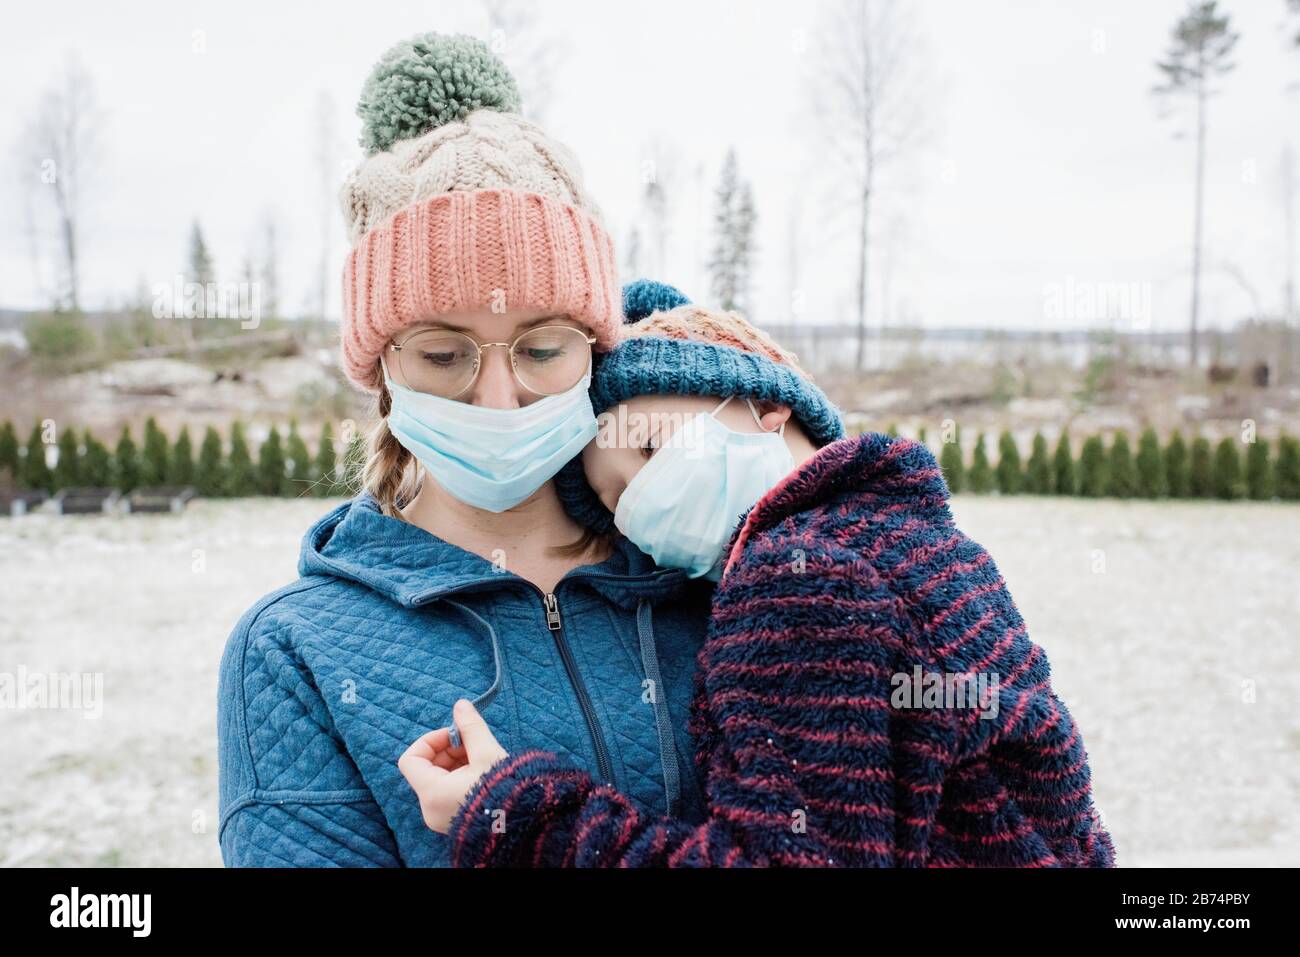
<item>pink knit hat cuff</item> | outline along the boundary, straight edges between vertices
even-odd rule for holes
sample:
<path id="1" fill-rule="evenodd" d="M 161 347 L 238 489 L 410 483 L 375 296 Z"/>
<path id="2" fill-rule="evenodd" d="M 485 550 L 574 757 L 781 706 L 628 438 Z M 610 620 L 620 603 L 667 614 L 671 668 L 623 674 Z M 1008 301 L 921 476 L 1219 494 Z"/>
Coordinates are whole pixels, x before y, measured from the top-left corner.
<path id="1" fill-rule="evenodd" d="M 447 314 L 489 308 L 503 310 L 528 309 L 566 315 L 589 326 L 601 351 L 614 345 L 621 326 L 621 301 L 613 245 L 600 223 L 585 211 L 539 194 L 506 189 L 445 192 L 410 204 L 362 237 L 346 258 L 343 280 L 342 350 L 344 371 L 352 382 L 368 392 L 378 392 L 382 378 L 376 362 L 389 338 L 406 327 Z"/>

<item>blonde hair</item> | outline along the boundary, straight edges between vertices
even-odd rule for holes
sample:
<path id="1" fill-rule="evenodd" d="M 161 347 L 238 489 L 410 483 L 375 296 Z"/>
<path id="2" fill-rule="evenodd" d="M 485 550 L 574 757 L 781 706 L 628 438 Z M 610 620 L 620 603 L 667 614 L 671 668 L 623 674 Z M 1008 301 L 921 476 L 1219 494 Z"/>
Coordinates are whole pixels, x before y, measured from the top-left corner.
<path id="1" fill-rule="evenodd" d="M 400 508 L 411 501 L 418 489 L 418 463 L 408 450 L 401 445 L 388 427 L 388 416 L 391 411 L 391 396 L 382 381 L 376 403 L 376 420 L 366 435 L 366 459 L 361 471 L 361 487 L 375 498 L 384 515 L 401 519 Z"/>

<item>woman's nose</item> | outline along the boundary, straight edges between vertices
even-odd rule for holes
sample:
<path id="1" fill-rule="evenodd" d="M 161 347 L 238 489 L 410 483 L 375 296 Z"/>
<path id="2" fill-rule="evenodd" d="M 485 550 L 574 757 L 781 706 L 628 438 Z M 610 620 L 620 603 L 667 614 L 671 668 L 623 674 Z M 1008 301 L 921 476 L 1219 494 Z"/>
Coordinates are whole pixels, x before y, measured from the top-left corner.
<path id="1" fill-rule="evenodd" d="M 488 408 L 505 409 L 519 408 L 530 401 L 513 373 L 508 347 L 492 346 L 483 350 L 482 363 L 468 400 L 473 404 Z"/>

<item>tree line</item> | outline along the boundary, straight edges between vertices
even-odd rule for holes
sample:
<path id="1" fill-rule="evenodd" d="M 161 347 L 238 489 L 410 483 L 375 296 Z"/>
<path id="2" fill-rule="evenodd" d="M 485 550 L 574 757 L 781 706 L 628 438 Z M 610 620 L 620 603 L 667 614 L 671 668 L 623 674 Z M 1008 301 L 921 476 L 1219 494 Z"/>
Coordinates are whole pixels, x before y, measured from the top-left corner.
<path id="1" fill-rule="evenodd" d="M 1126 432 L 1115 432 L 1108 445 L 1100 434 L 1085 438 L 1076 457 L 1068 431 L 1061 434 L 1053 450 L 1041 432 L 1034 436 L 1028 458 L 1024 461 L 1013 435 L 1005 430 L 998 437 L 995 463 L 985 434 L 980 433 L 968 462 L 958 432 L 941 446 L 939 462 L 951 492 L 1130 498 L 1198 498 L 1300 501 L 1300 439 L 1284 434 L 1273 443 L 1258 436 L 1252 443 L 1226 437 L 1215 445 L 1202 435 L 1188 441 L 1176 430 L 1163 445 L 1154 429 L 1147 428 L 1133 447 Z M 0 424 L 0 485 L 6 473 L 17 488 L 51 493 L 71 487 L 108 487 L 127 493 L 142 487 L 192 486 L 199 495 L 211 497 L 275 496 L 285 497 L 350 495 L 354 488 L 352 478 L 364 462 L 364 439 L 356 433 L 339 459 L 331 425 L 325 422 L 315 454 L 311 452 L 292 421 L 284 435 L 274 426 L 253 455 L 242 422 L 232 423 L 227 442 L 209 425 L 195 454 L 188 426 L 172 442 L 150 416 L 139 445 L 125 426 L 111 450 L 89 431 L 59 430 L 57 464 L 48 466 L 43 425 L 34 425 L 25 444 L 20 442 L 12 422 Z M 917 438 L 926 443 L 924 428 Z"/>
<path id="2" fill-rule="evenodd" d="M 290 422 L 285 436 L 274 426 L 253 455 L 242 422 L 232 423 L 226 442 L 212 425 L 206 429 L 196 453 L 188 426 L 182 428 L 173 443 L 151 417 L 145 423 L 142 440 L 138 445 L 129 427 L 124 427 L 112 449 L 90 432 L 63 427 L 57 437 L 58 456 L 54 466 L 47 465 L 45 431 L 41 424 L 34 425 L 25 444 L 21 444 L 12 422 L 0 424 L 0 485 L 6 473 L 17 488 L 52 494 L 66 488 L 89 487 L 114 488 L 124 493 L 144 488 L 163 486 L 192 486 L 199 495 L 211 497 L 277 496 L 287 497 L 310 496 L 322 497 L 351 494 L 351 477 L 364 461 L 364 440 L 360 434 L 354 435 L 339 462 L 331 424 L 324 423 L 316 452 L 312 453 L 299 433 L 296 422 Z"/>
<path id="3" fill-rule="evenodd" d="M 1163 445 L 1154 429 L 1146 428 L 1138 439 L 1135 451 L 1126 432 L 1116 431 L 1108 446 L 1100 434 L 1085 438 L 1076 457 L 1068 432 L 1062 432 L 1053 450 L 1041 432 L 1034 436 L 1029 457 L 1023 461 L 1014 436 L 1004 430 L 997 439 L 997 464 L 992 461 L 983 432 L 979 435 L 968 463 L 963 453 L 959 433 L 941 446 L 939 462 L 950 490 L 956 492 L 1160 499 L 1201 498 L 1300 501 L 1300 439 L 1283 433 L 1274 445 L 1262 437 L 1250 442 L 1225 437 L 1214 446 L 1205 436 L 1194 436 L 1189 443 L 1176 429 Z M 921 429 L 920 440 L 925 443 L 925 431 Z"/>

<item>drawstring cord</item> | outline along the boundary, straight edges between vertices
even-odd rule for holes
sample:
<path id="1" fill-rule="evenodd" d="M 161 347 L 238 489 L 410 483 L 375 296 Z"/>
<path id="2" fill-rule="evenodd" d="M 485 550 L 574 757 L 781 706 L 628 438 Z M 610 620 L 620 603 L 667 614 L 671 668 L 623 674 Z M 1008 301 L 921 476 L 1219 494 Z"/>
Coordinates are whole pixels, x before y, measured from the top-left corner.
<path id="1" fill-rule="evenodd" d="M 644 673 L 651 683 L 652 698 L 660 747 L 668 816 L 676 816 L 680 795 L 680 772 L 677 751 L 660 674 L 651 618 L 651 604 L 643 598 L 637 607 L 637 622 Z"/>
<path id="2" fill-rule="evenodd" d="M 444 603 L 475 619 L 488 632 L 491 642 L 495 672 L 494 679 L 488 690 L 472 701 L 475 708 L 481 712 L 489 704 L 499 691 L 502 681 L 502 671 L 500 645 L 496 631 L 484 618 L 464 605 L 454 601 L 443 599 Z M 461 744 L 460 736 L 453 717 L 449 717 L 448 726 L 450 734 L 450 745 L 458 748 Z"/>

